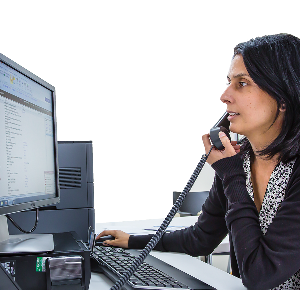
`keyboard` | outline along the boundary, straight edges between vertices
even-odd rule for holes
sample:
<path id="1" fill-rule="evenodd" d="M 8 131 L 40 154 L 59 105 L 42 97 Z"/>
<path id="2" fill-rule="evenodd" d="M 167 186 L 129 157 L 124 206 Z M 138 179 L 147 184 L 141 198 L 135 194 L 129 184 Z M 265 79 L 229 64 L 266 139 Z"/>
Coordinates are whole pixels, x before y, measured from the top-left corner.
<path id="1" fill-rule="evenodd" d="M 127 289 L 142 290 L 147 289 L 151 290 L 162 289 L 180 289 L 184 290 L 195 289 L 216 289 L 175 268 L 152 256 L 148 256 L 135 273 L 131 276 L 129 280 L 122 289 Z M 93 262 L 92 263 L 92 271 L 98 272 L 100 267 L 102 272 L 114 282 L 116 282 L 129 267 L 139 253 L 137 250 L 125 250 L 121 248 L 117 248 L 100 246 L 95 246 L 93 252 L 91 253 Z"/>

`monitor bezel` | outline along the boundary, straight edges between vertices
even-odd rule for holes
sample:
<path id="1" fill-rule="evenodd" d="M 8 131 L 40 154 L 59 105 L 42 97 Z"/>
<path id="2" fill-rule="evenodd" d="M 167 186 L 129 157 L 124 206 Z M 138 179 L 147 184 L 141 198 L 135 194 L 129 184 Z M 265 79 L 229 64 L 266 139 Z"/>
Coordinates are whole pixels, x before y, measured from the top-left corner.
<path id="1" fill-rule="evenodd" d="M 56 196 L 54 197 L 39 200 L 12 205 L 8 206 L 0 207 L 0 215 L 10 214 L 22 211 L 30 210 L 34 210 L 34 209 L 59 203 L 60 199 L 59 175 L 58 154 L 57 130 L 56 113 L 56 94 L 55 87 L 46 82 L 37 76 L 15 62 L 4 55 L 0 53 L 0 61 L 4 63 L 8 66 L 29 78 L 33 81 L 39 84 L 48 89 L 52 92 L 52 97 L 53 119 L 53 129 L 54 145 L 55 167 L 55 173 L 56 181 L 55 185 L 56 189 Z"/>

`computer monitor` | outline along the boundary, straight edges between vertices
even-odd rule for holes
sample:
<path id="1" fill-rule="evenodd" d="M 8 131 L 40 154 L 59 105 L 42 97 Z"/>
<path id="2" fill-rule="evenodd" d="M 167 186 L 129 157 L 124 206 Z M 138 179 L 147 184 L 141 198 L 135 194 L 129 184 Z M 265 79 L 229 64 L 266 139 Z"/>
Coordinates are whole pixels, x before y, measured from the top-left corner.
<path id="1" fill-rule="evenodd" d="M 55 88 L 5 56 L 0 53 L 0 149 L 0 196 L 0 253 L 4 251 L 30 251 L 31 246 L 33 251 L 44 251 L 35 244 L 41 244 L 37 239 L 45 240 L 45 251 L 54 246 L 52 235 L 16 235 L 9 237 L 8 235 L 6 214 L 38 208 L 59 202 L 58 162 L 57 151 L 55 100 Z"/>

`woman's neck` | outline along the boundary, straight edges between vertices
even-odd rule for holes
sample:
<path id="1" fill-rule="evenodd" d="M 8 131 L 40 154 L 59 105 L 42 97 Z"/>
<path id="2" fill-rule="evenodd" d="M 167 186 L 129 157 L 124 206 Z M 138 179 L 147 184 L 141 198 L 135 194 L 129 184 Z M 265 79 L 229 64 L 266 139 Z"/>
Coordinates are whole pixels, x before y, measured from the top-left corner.
<path id="1" fill-rule="evenodd" d="M 251 155 L 251 164 L 254 165 L 254 164 L 259 167 L 268 167 L 268 168 L 272 167 L 276 168 L 275 167 L 278 163 L 280 155 L 279 153 L 278 153 L 271 157 L 259 154 L 260 150 L 258 151 L 256 151 L 252 148 L 253 151 Z"/>

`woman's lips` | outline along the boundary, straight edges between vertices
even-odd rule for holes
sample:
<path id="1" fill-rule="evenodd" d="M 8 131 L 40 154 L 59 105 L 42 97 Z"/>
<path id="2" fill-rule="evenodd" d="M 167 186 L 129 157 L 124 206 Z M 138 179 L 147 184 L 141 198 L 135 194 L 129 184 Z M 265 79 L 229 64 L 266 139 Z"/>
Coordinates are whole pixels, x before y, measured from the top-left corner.
<path id="1" fill-rule="evenodd" d="M 239 113 L 230 112 L 227 118 L 229 122 L 230 121 L 231 123 L 232 120 L 239 116 Z"/>

